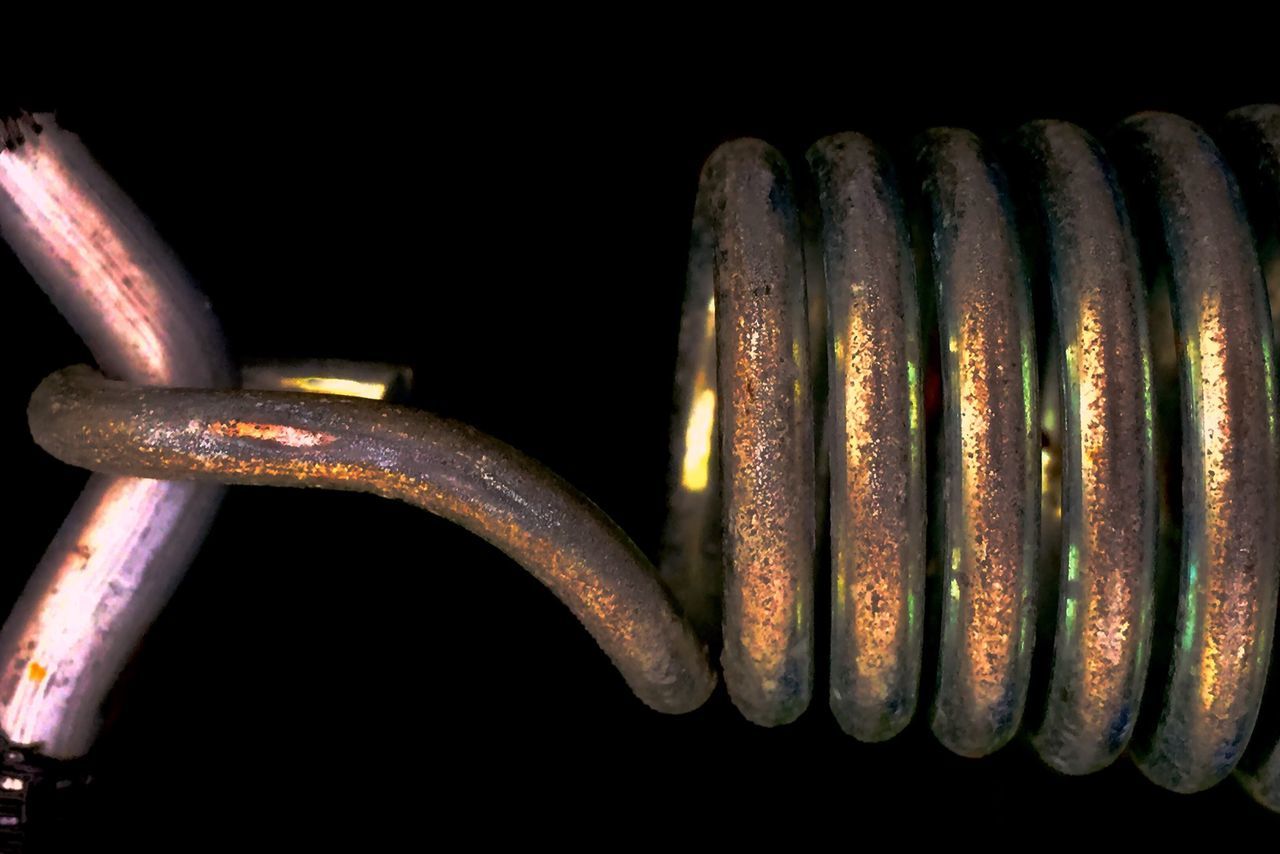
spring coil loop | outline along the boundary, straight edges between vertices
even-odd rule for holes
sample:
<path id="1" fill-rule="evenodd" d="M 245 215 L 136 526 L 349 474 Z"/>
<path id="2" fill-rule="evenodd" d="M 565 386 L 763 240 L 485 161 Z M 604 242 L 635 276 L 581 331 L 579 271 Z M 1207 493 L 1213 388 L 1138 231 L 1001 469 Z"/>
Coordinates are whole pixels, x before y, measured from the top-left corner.
<path id="1" fill-rule="evenodd" d="M 968 131 L 941 129 L 924 134 L 910 169 L 921 190 L 904 206 L 899 175 L 884 152 L 856 133 L 824 138 L 810 149 L 798 192 L 783 156 L 763 142 L 743 139 L 720 147 L 703 167 L 695 213 L 678 374 L 671 518 L 665 542 L 663 576 L 697 626 L 712 634 L 719 619 L 720 556 L 706 548 L 723 525 L 723 654 L 728 692 L 745 717 L 768 726 L 793 720 L 810 702 L 813 664 L 815 506 L 829 465 L 831 561 L 830 706 L 845 732 L 865 741 L 887 740 L 907 725 L 918 703 L 928 598 L 937 598 L 940 626 L 932 730 L 960 755 L 984 756 L 1006 743 L 1026 719 L 1045 762 L 1066 774 L 1090 773 L 1112 763 L 1136 734 L 1135 757 L 1146 775 L 1169 790 L 1198 791 L 1223 779 L 1239 763 L 1257 720 L 1271 651 L 1280 560 L 1280 447 L 1276 425 L 1277 200 L 1280 196 L 1280 108 L 1264 105 L 1231 113 L 1226 130 L 1253 206 L 1256 249 L 1236 180 L 1211 138 L 1181 117 L 1145 113 L 1123 123 L 1106 149 L 1082 129 L 1057 121 L 1023 127 L 1000 158 Z M 1273 732 L 1251 752 L 1247 780 L 1258 799 L 1276 809 L 1280 767 Z M 1036 648 L 1046 669 L 1043 706 L 1028 701 Z M 1170 675 L 1162 696 L 1143 696 L 1148 673 Z M 796 196 L 808 193 L 813 211 L 808 235 Z M 1036 318 L 1047 333 L 1043 369 L 1037 356 Z M 1146 237 L 1140 257 L 1129 210 Z M 908 207 L 925 221 L 913 236 Z"/>

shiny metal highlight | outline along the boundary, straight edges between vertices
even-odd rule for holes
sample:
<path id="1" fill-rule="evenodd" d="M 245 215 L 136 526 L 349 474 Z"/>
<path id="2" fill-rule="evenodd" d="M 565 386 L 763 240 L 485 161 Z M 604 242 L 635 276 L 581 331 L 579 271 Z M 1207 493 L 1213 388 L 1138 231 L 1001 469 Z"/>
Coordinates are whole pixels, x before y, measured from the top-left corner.
<path id="1" fill-rule="evenodd" d="M 1176 116 L 1144 113 L 1124 123 L 1122 139 L 1133 148 L 1156 206 L 1169 267 L 1179 338 L 1183 421 L 1182 570 L 1173 663 L 1159 721 L 1150 737 L 1138 743 L 1138 765 L 1148 777 L 1166 788 L 1186 792 L 1206 789 L 1229 774 L 1241 757 L 1257 718 L 1271 652 L 1280 561 L 1280 438 L 1277 433 L 1275 358 L 1263 281 L 1236 183 L 1213 142 L 1196 126 Z"/>
<path id="2" fill-rule="evenodd" d="M 1251 222 L 1269 298 L 1272 326 L 1272 353 L 1280 356 L 1280 104 L 1246 106 L 1228 114 L 1222 142 L 1230 147 L 1231 161 L 1249 204 Z M 1236 771 L 1243 784 L 1257 800 L 1275 811 L 1280 812 L 1280 682 L 1273 669 L 1262 704 L 1258 723 L 1248 749 Z M 1273 365 L 1274 388 L 1280 388 L 1280 379 L 1274 372 L 1279 369 Z M 1275 667 L 1276 646 L 1273 639 L 1272 667 Z"/>
<path id="3" fill-rule="evenodd" d="M 1025 715 L 1035 633 L 1037 552 L 1060 582 L 1040 621 L 1053 629 L 1045 705 L 1030 737 L 1047 764 L 1077 775 L 1108 766 L 1129 744 L 1144 774 L 1170 790 L 1199 791 L 1235 770 L 1258 802 L 1280 812 L 1280 688 L 1263 697 L 1280 582 L 1280 447 L 1276 345 L 1280 241 L 1280 107 L 1265 105 L 1232 112 L 1222 138 L 1239 162 L 1253 233 L 1231 170 L 1202 130 L 1172 115 L 1136 115 L 1103 147 L 1071 124 L 1037 121 L 1018 134 L 1011 185 L 1040 226 L 1019 233 L 1002 167 L 972 133 L 944 128 L 924 135 L 912 175 L 922 181 L 929 284 L 919 305 L 909 226 L 886 155 L 856 133 L 824 138 L 809 151 L 813 228 L 799 214 L 783 157 L 758 139 L 726 143 L 708 159 L 699 181 L 680 341 L 662 586 L 635 547 L 595 506 L 531 460 L 461 424 L 380 402 L 408 377 L 336 362 L 246 370 L 250 385 L 328 393 L 143 390 L 76 368 L 50 376 L 35 393 L 29 415 L 36 440 L 62 460 L 110 473 L 359 490 L 407 501 L 468 527 L 526 566 L 576 613 L 645 703 L 668 713 L 698 708 L 715 686 L 702 642 L 723 625 L 723 665 L 731 699 L 750 721 L 781 725 L 803 713 L 812 694 L 815 532 L 825 500 L 822 471 L 829 464 L 832 541 L 831 707 L 845 732 L 868 742 L 892 737 L 911 721 L 919 691 L 926 594 L 941 596 L 941 650 L 932 729 L 951 751 L 981 757 L 1009 742 Z M 179 564 L 212 512 L 189 497 L 190 513 L 155 489 L 217 495 L 191 483 L 96 478 L 50 551 L 60 561 L 9 621 L 75 640 L 69 674 L 135 636 L 165 596 L 153 591 L 114 600 L 117 567 Z M 97 211 L 71 190 L 38 197 L 63 179 L 0 153 L 0 219 L 88 337 L 137 384 L 165 383 L 174 364 L 204 365 L 201 353 L 170 353 L 172 324 L 202 323 L 161 257 L 157 298 L 180 301 L 173 310 L 129 302 L 136 284 L 129 254 L 75 236 Z M 67 702 L 43 645 L 27 656 L 7 626 L 8 681 L 0 685 L 0 726 L 28 735 L 55 732 L 64 751 L 88 743 L 92 693 Z M 940 591 L 925 587 L 926 389 L 942 386 Z M 1180 590 L 1168 688 L 1147 663 L 1169 638 L 1153 636 L 1158 555 L 1181 538 Z M 1025 248 L 1054 303 L 1042 400 Z M 1182 422 L 1182 521 L 1170 518 L 1161 460 L 1170 442 L 1169 419 Z M 1141 270 L 1127 211 L 1155 211 L 1154 265 Z M 941 374 L 928 374 L 920 317 L 929 318 L 936 292 Z M 826 451 L 814 466 L 814 411 L 827 391 Z M 129 235 L 141 229 L 108 194 L 109 225 Z M 72 683 L 103 691 L 114 670 Z M 103 618 L 115 628 L 106 647 L 96 633 Z M 53 589 L 71 576 L 89 586 Z M 58 619 L 33 617 L 31 601 Z M 1179 373 L 1181 395 L 1163 381 Z"/>
<path id="4" fill-rule="evenodd" d="M 412 388 L 413 372 L 409 367 L 381 363 L 326 359 L 259 362 L 246 364 L 241 371 L 241 388 L 265 390 L 298 391 L 397 402 L 407 398 Z"/>
<path id="5" fill-rule="evenodd" d="M 933 231 L 932 270 L 937 289 L 944 387 L 943 620 L 937 699 L 932 722 L 934 733 L 949 749 L 966 756 L 984 756 L 1006 743 L 1015 734 L 1024 710 L 1034 636 L 1034 592 L 1040 488 L 1036 351 L 1027 282 L 1001 179 L 976 137 L 963 130 L 939 129 L 926 134 L 920 156 Z"/>
<path id="6" fill-rule="evenodd" d="M 222 496 L 220 487 L 157 481 L 125 481 L 95 475 L 73 507 L 0 632 L 0 729 L 14 743 L 34 745 L 53 758 L 83 754 L 93 740 L 99 706 L 141 635 L 162 608 L 201 543 Z M 56 126 L 51 115 L 5 120 L 0 158 L 0 235 L 85 342 L 106 373 L 141 385 L 229 386 L 234 376 L 216 319 L 186 271 L 133 203 L 92 158 L 78 137 Z"/>
<path id="7" fill-rule="evenodd" d="M 902 731 L 913 715 L 918 694 L 924 624 L 925 514 L 923 374 L 914 262 L 892 165 L 870 141 L 854 133 L 821 139 L 808 153 L 822 220 L 822 252 L 828 303 L 830 510 L 832 544 L 830 706 L 845 732 L 865 741 L 882 741 Z"/>
<path id="8" fill-rule="evenodd" d="M 594 505 L 546 469 L 506 445 L 467 426 L 412 409 L 362 399 L 283 392 L 138 389 L 107 380 L 82 366 L 53 374 L 34 393 L 30 410 L 32 428 L 43 448 L 64 461 L 120 475 L 188 478 L 209 482 L 321 487 L 366 492 L 410 503 L 456 523 L 501 549 L 553 591 L 594 637 L 640 699 L 659 712 L 687 712 L 703 704 L 716 684 L 702 644 L 676 610 L 651 565 L 622 531 Z"/>
<path id="9" fill-rule="evenodd" d="M 1150 652 L 1156 515 L 1153 451 L 1153 403 L 1144 289 L 1135 246 L 1115 174 L 1099 144 L 1079 128 L 1060 122 L 1039 122 L 1025 128 L 1018 139 L 1027 154 L 1044 233 L 1059 348 L 1057 354 L 1062 406 L 1061 575 L 1053 664 L 1045 717 L 1033 740 L 1046 763 L 1065 773 L 1086 774 L 1110 764 L 1127 745 L 1137 718 Z"/>
<path id="10" fill-rule="evenodd" d="M 805 286 L 798 219 L 787 164 L 776 150 L 757 140 L 742 140 L 719 147 L 703 168 L 698 191 L 708 211 L 713 246 L 724 530 L 724 642 L 722 660 L 729 695 L 745 717 L 761 725 L 776 725 L 792 721 L 809 705 L 813 674 L 813 567 L 815 547 L 813 427 Z"/>

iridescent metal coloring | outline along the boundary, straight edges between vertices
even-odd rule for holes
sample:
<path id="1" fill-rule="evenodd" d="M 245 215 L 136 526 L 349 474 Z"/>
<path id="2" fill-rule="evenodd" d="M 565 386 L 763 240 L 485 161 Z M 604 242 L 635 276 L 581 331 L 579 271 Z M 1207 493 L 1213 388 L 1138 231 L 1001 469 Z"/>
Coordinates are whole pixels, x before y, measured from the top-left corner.
<path id="1" fill-rule="evenodd" d="M 1231 113 L 1222 137 L 1232 165 L 1202 129 L 1174 115 L 1139 114 L 1102 142 L 1068 123 L 1034 122 L 997 153 L 967 131 L 936 129 L 920 137 L 914 161 L 899 162 L 856 133 L 820 139 L 797 175 L 779 152 L 757 139 L 726 143 L 706 161 L 697 194 L 676 390 L 670 519 L 658 568 L 590 501 L 536 462 L 465 425 L 387 402 L 410 378 L 394 366 L 325 362 L 232 369 L 216 319 L 172 254 L 79 142 L 46 116 L 6 120 L 0 159 L 0 234 L 88 344 L 103 373 L 76 367 L 50 375 L 30 399 L 34 440 L 60 460 L 97 471 L 0 633 L 0 730 L 8 741 L 53 757 L 77 757 L 93 743 L 97 709 L 134 643 L 160 610 L 201 541 L 225 483 L 313 486 L 364 491 L 416 504 L 493 542 L 546 585 L 579 618 L 643 703 L 668 714 L 699 708 L 717 684 L 706 641 L 719 645 L 727 691 L 748 720 L 774 727 L 805 713 L 814 687 L 814 584 L 828 582 L 814 558 L 829 507 L 831 554 L 830 708 L 846 733 L 865 742 L 893 738 L 932 697 L 932 730 L 953 752 L 980 757 L 1004 746 L 1024 724 L 1045 762 L 1066 774 L 1092 773 L 1130 749 L 1148 778 L 1173 791 L 1201 791 L 1235 772 L 1259 803 L 1280 811 L 1278 745 L 1249 743 L 1263 703 L 1280 577 L 1280 473 L 1276 341 L 1280 334 L 1280 106 L 1255 106 Z M 1182 535 L 1171 563 L 1180 583 L 1174 638 L 1153 638 L 1155 579 L 1169 530 Z M 1159 401 L 1177 399 L 1184 483 L 1164 485 Z M 1153 647 L 1166 642 L 1170 663 L 1156 721 L 1138 720 Z M 940 604 L 938 673 L 922 673 L 927 598 Z M 1053 649 L 1048 697 L 1027 696 L 1034 649 Z M 1150 225 L 1149 270 L 1141 263 L 1132 217 L 1140 208 Z M 1180 490 L 1181 520 L 1160 519 L 1161 489 Z M 1036 342 L 1035 315 L 1051 317 L 1052 339 Z M 801 216 L 796 183 L 813 199 L 811 217 Z M 942 390 L 936 413 L 926 406 L 929 380 Z M 940 518 L 938 542 L 929 541 L 927 519 Z"/>

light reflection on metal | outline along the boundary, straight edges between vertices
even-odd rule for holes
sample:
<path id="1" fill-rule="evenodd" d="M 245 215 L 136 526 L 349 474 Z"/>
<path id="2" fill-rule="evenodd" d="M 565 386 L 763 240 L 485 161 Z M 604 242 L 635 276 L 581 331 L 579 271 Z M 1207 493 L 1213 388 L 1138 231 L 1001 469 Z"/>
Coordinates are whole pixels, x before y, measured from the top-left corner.
<path id="1" fill-rule="evenodd" d="M 729 695 L 746 718 L 762 725 L 778 725 L 795 719 L 809 705 L 813 675 L 813 580 L 815 537 L 813 420 L 805 285 L 799 219 L 793 197 L 789 167 L 778 151 L 757 140 L 741 140 L 718 147 L 702 168 L 698 194 L 712 214 L 706 220 L 713 249 L 722 484 L 725 576 L 722 663 Z"/>
<path id="2" fill-rule="evenodd" d="M 37 744 L 46 756 L 67 757 L 83 754 L 93 739 L 100 704 L 138 639 L 162 608 L 202 540 L 222 494 L 218 487 L 159 481 L 122 481 L 95 475 L 77 501 L 0 632 L 0 729 L 15 744 Z M 56 126 L 51 115 L 5 121 L 0 152 L 0 232 L 25 267 L 84 340 L 105 372 L 140 384 L 215 387 L 229 384 L 233 375 L 216 319 L 183 268 L 141 213 L 93 159 L 77 137 Z"/>
<path id="3" fill-rule="evenodd" d="M 1033 740 L 1045 762 L 1065 773 L 1086 774 L 1110 764 L 1126 746 L 1135 725 L 1146 673 L 1152 609 L 1156 508 L 1146 307 L 1136 250 L 1114 172 L 1099 144 L 1079 128 L 1061 122 L 1038 122 L 1025 128 L 1019 138 L 1031 178 L 1039 188 L 1037 201 L 1048 251 L 1046 263 L 1057 328 L 1053 395 L 1047 392 L 1042 424 L 1047 434 L 1060 437 L 1061 459 L 1047 458 L 1043 478 L 1062 483 L 1050 508 L 1057 518 L 1045 527 L 1061 538 L 1059 595 L 1062 605 L 1053 642 L 1053 663 L 1045 714 Z"/>
<path id="4" fill-rule="evenodd" d="M 1175 791 L 1199 791 L 1230 774 L 1247 746 L 1258 714 L 1271 653 L 1280 562 L 1280 439 L 1277 435 L 1273 347 L 1264 285 L 1237 187 L 1213 142 L 1196 126 L 1173 115 L 1143 114 L 1124 123 L 1123 136 L 1148 179 L 1145 191 L 1154 198 L 1179 328 L 1183 424 L 1183 567 L 1178 622 L 1182 642 L 1176 646 L 1160 719 L 1151 733 L 1137 742 L 1139 767 L 1154 781 Z"/>
<path id="5" fill-rule="evenodd" d="M 1267 353 L 1272 400 L 1280 393 L 1280 367 L 1277 357 L 1280 352 L 1280 104 L 1247 106 L 1228 114 L 1222 140 L 1230 148 L 1231 160 L 1249 204 L 1250 216 L 1269 297 L 1272 325 L 1272 347 Z M 1280 676 L 1272 672 L 1250 749 L 1236 770 L 1241 781 L 1257 800 L 1280 813 Z M 1271 412 L 1272 432 L 1279 430 L 1280 410 Z M 1273 640 L 1273 670 L 1275 666 L 1275 645 Z"/>
<path id="6" fill-rule="evenodd" d="M 943 363 L 944 415 L 944 535 L 954 558 L 945 577 L 952 593 L 944 606 L 938 694 L 933 717 L 933 731 L 948 748 L 963 755 L 982 756 L 1000 747 L 1014 735 L 1022 718 L 1029 676 L 1040 497 L 1039 442 L 1034 332 L 1028 286 L 1000 176 L 977 139 L 966 131 L 931 130 L 922 149 L 921 164 L 934 234 L 933 265 L 941 336 L 953 343 Z"/>
<path id="7" fill-rule="evenodd" d="M 360 399 L 261 391 L 136 390 L 79 367 L 52 375 L 35 391 L 30 412 L 34 435 L 50 453 L 72 463 L 132 476 L 188 477 L 204 481 L 290 486 L 316 486 L 365 492 L 410 503 L 458 524 L 497 546 L 552 590 L 591 633 L 640 699 L 659 712 L 691 712 L 707 700 L 716 681 L 702 645 L 686 622 L 679 617 L 652 567 L 629 539 L 599 509 L 550 472 L 508 446 L 469 427 L 416 410 Z"/>
<path id="8" fill-rule="evenodd" d="M 891 737 L 911 720 L 918 692 L 924 605 L 924 520 L 926 359 L 918 324 L 936 290 L 944 408 L 941 570 L 942 648 L 933 729 L 950 749 L 985 755 L 1010 740 L 1022 719 L 1030 679 L 1037 547 L 1055 571 L 1040 643 L 1053 648 L 1048 694 L 1032 740 L 1049 765 L 1082 774 L 1112 763 L 1133 733 L 1149 654 L 1167 640 L 1174 660 L 1160 713 L 1134 740 L 1142 769 L 1161 786 L 1188 792 L 1214 784 L 1240 761 L 1257 718 L 1273 629 L 1280 556 L 1280 459 L 1276 399 L 1277 280 L 1280 212 L 1280 108 L 1265 105 L 1232 113 L 1227 129 L 1256 170 L 1244 172 L 1259 247 L 1252 247 L 1232 175 L 1201 130 L 1173 116 L 1143 115 L 1127 122 L 1112 151 L 1128 157 L 1127 185 L 1155 208 L 1178 309 L 1180 353 L 1167 320 L 1145 325 L 1167 303 L 1161 271 L 1145 271 L 1158 286 L 1144 296 L 1123 201 L 1102 148 L 1073 126 L 1041 122 L 1022 130 L 1022 175 L 1042 228 L 1018 237 L 998 164 L 968 132 L 930 131 L 915 170 L 931 220 L 932 264 L 920 270 L 925 299 L 918 310 L 911 248 L 887 164 L 868 141 L 851 134 L 822 140 L 809 154 L 821 235 L 803 233 L 785 162 L 756 139 L 722 145 L 704 166 L 697 198 L 677 374 L 668 520 L 660 573 L 690 622 L 707 638 L 716 637 L 724 585 L 724 669 L 732 698 L 747 718 L 767 726 L 792 720 L 807 707 L 813 677 L 813 541 L 825 453 L 815 472 L 812 423 L 822 351 L 830 360 L 833 571 L 831 705 L 845 730 L 864 741 Z M 503 547 L 570 604 L 647 704 L 682 712 L 704 701 L 714 681 L 697 640 L 626 537 L 580 496 L 516 452 L 450 421 L 370 402 L 394 397 L 409 379 L 392 366 L 300 363 L 245 371 L 250 386 L 323 393 L 312 401 L 295 394 L 132 391 L 75 370 L 51 376 L 32 399 L 35 435 L 62 459 L 105 470 L 252 483 L 310 483 L 401 498 L 453 519 Z M 77 182 L 89 175 L 72 138 L 60 132 L 0 155 L 0 226 L 111 372 L 143 384 L 167 382 L 178 360 L 200 368 L 209 354 L 176 346 L 138 291 L 153 272 L 130 255 L 129 233 L 144 234 L 146 223 L 111 197 L 103 220 Z M 148 553 L 112 515 L 166 518 L 143 481 L 94 480 L 52 554 L 58 579 L 84 554 Z M 1177 535 L 1154 463 L 1168 443 L 1154 415 L 1180 409 L 1184 418 L 1184 557 L 1176 636 L 1152 640 L 1152 549 Z M 69 707 L 57 724 L 84 743 L 91 702 L 57 700 L 57 650 L 37 644 L 26 657 L 11 647 L 8 713 L 22 736 L 36 736 Z M 1057 330 L 1042 406 L 1021 241 L 1045 255 Z M 1280 810 L 1279 725 L 1270 725 L 1239 768 L 1243 782 L 1260 802 Z M 85 599 L 74 590 L 42 600 L 56 625 L 86 634 Z M 469 476 L 450 480 L 432 455 L 450 451 L 470 461 Z M 126 237 L 92 241 L 76 231 L 106 225 Z M 1180 405 L 1162 378 L 1181 369 L 1184 388 Z M 9 624 L 42 624 L 26 604 Z M 1261 709 L 1280 722 L 1274 690 Z M 178 544 L 199 536 L 154 529 Z M 156 483 L 154 495 L 196 486 Z M 818 346 L 829 319 L 830 349 Z M 389 418 L 405 435 L 383 433 Z"/>
<path id="9" fill-rule="evenodd" d="M 832 574 L 830 706 L 844 730 L 863 740 L 882 741 L 900 732 L 912 720 L 918 692 L 923 633 L 918 607 L 924 600 L 925 562 L 925 482 L 919 364 L 921 349 L 915 273 L 906 223 L 889 159 L 866 138 L 850 133 L 820 140 L 808 153 L 822 220 L 821 247 L 831 332 L 828 378 Z"/>
<path id="10" fill-rule="evenodd" d="M 687 281 L 679 332 L 668 481 L 668 512 L 663 532 L 659 569 L 663 580 L 701 636 L 714 639 L 720 635 L 722 574 L 721 563 L 721 505 L 720 438 L 715 390 L 717 386 L 713 215 L 707 195 L 699 194 L 695 204 L 688 258 Z M 704 429 L 698 407 L 706 408 L 709 402 L 712 414 Z M 703 446 L 706 452 L 705 469 L 701 458 Z"/>
<path id="11" fill-rule="evenodd" d="M 715 412 L 716 398 L 714 389 L 703 388 L 697 394 L 689 420 L 685 438 L 686 449 L 681 483 L 684 488 L 692 492 L 702 492 L 707 488 Z"/>
<path id="12" fill-rule="evenodd" d="M 687 425 L 684 432 L 684 449 L 682 465 L 681 486 L 691 492 L 702 492 L 706 490 L 710 478 L 711 452 L 715 437 L 716 395 L 714 385 L 714 367 L 708 359 L 697 367 L 692 389 L 693 401 L 686 421 Z M 702 351 L 709 353 L 713 351 L 715 344 L 715 300 L 713 295 L 708 301 L 703 339 L 699 344 Z"/>
<path id="13" fill-rule="evenodd" d="M 397 365 L 339 360 L 300 360 L 249 363 L 242 368 L 242 387 L 249 389 L 293 391 L 353 397 L 375 400 L 398 401 L 407 397 L 412 387 L 413 375 L 411 368 Z"/>

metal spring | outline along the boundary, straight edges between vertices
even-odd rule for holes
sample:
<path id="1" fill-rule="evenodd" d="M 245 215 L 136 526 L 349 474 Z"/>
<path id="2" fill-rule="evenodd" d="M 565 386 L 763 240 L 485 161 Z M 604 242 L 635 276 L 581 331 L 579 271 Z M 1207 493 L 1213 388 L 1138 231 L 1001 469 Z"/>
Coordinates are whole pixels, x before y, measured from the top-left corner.
<path id="1" fill-rule="evenodd" d="M 1184 118 L 1154 114 L 1134 116 L 1113 134 L 1121 175 L 1097 140 L 1069 123 L 1037 122 L 1016 133 L 1001 162 L 969 132 L 942 128 L 923 135 L 909 173 L 919 178 L 924 240 L 913 240 L 893 164 L 870 140 L 852 133 L 825 138 L 809 149 L 803 185 L 816 211 L 806 247 L 788 168 L 778 153 L 760 141 L 739 141 L 720 148 L 703 168 L 695 216 L 678 388 L 675 483 L 663 574 L 697 623 L 714 626 L 720 562 L 703 547 L 720 517 L 724 526 L 724 673 L 731 697 L 749 719 L 768 726 L 793 720 L 808 704 L 812 681 L 813 509 L 811 452 L 809 376 L 821 391 L 822 357 L 809 362 L 805 341 L 827 341 L 825 441 L 830 474 L 831 600 L 830 707 L 844 730 L 862 741 L 886 740 L 906 727 L 918 703 L 928 575 L 936 575 L 941 625 L 932 729 L 957 754 L 981 757 L 999 748 L 1032 716 L 1031 739 L 1046 764 L 1071 775 L 1093 772 L 1115 761 L 1137 731 L 1134 754 L 1145 775 L 1172 791 L 1199 791 L 1225 778 L 1242 757 L 1259 713 L 1271 651 L 1280 563 L 1276 509 L 1280 486 L 1274 337 L 1279 337 L 1280 108 L 1265 105 L 1233 112 L 1226 129 L 1252 197 L 1257 250 L 1235 179 L 1210 137 Z M 1280 767 L 1274 732 L 1267 731 L 1241 776 L 1259 800 L 1276 810 Z M 1026 716 L 1038 611 L 1043 645 L 1052 645 L 1043 705 Z M 1136 727 L 1154 641 L 1169 682 L 1145 726 Z M 1157 590 L 1180 578 L 1172 637 L 1155 639 Z M 1041 401 L 1035 318 L 1031 291 L 1052 304 Z M 925 383 L 940 374 L 942 401 L 937 437 L 926 443 Z M 1140 262 L 1120 178 L 1151 233 L 1149 251 Z M 928 543 L 926 457 L 937 459 L 934 504 L 939 533 Z M 1180 520 L 1173 470 L 1180 425 L 1183 479 Z M 723 472 L 724 516 L 706 507 Z M 937 317 L 933 359 L 920 320 Z"/>
<path id="2" fill-rule="evenodd" d="M 922 190 L 904 205 L 894 164 L 870 140 L 848 133 L 814 145 L 799 193 L 811 195 L 814 224 L 807 234 L 788 163 L 767 144 L 749 139 L 721 146 L 703 168 L 696 206 L 678 371 L 670 518 L 658 575 L 627 537 L 592 504 L 535 462 L 463 425 L 387 403 L 281 392 L 137 389 L 76 368 L 50 376 L 31 399 L 33 436 L 60 460 L 116 475 L 357 489 L 409 501 L 453 520 L 495 543 L 547 584 L 580 618 L 644 702 L 666 713 L 698 708 L 715 687 L 702 642 L 720 627 L 727 691 L 747 719 L 769 726 L 793 721 L 811 703 L 816 536 L 829 491 L 832 569 L 831 708 L 846 732 L 865 741 L 887 740 L 904 728 L 918 707 L 929 598 L 939 606 L 940 642 L 932 724 L 938 739 L 958 754 L 983 756 L 1006 744 L 1029 717 L 1034 745 L 1050 766 L 1077 775 L 1107 766 L 1131 743 L 1142 772 L 1167 789 L 1197 792 L 1238 769 L 1257 800 L 1280 810 L 1280 761 L 1273 731 L 1249 750 L 1270 662 L 1280 560 L 1280 464 L 1275 346 L 1279 303 L 1280 108 L 1265 105 L 1232 112 L 1225 130 L 1250 208 L 1214 142 L 1194 124 L 1170 115 L 1142 114 L 1123 123 L 1106 149 L 1078 127 L 1049 121 L 1023 128 L 1000 161 L 971 133 L 948 129 L 926 133 L 910 168 Z M 97 687 L 81 690 L 55 722 L 0 697 L 0 725 L 69 756 L 86 746 Z M 1038 592 L 1049 618 L 1038 648 L 1053 648 L 1043 708 L 1028 716 Z M 1158 637 L 1161 565 L 1177 564 L 1176 623 L 1169 638 Z M 1142 697 L 1148 671 L 1168 641 L 1168 683 L 1157 703 Z M 108 372 L 139 383 L 206 386 L 214 381 L 142 376 L 105 358 L 93 350 Z M 29 670 L 21 619 L 10 618 L 0 648 Z M 1042 398 L 1035 319 L 1048 316 L 1050 328 Z M 135 347 L 139 325 L 97 336 Z M 1141 259 L 1126 207 L 1150 236 Z M 1182 489 L 1167 482 L 1181 444 Z M 1054 308 L 1032 302 L 1043 280 Z M 907 211 L 919 209 L 926 224 L 915 235 Z M 59 271 L 33 271 L 48 291 Z M 150 616 L 168 595 L 145 594 Z M 928 404 L 936 381 L 941 407 Z"/>

